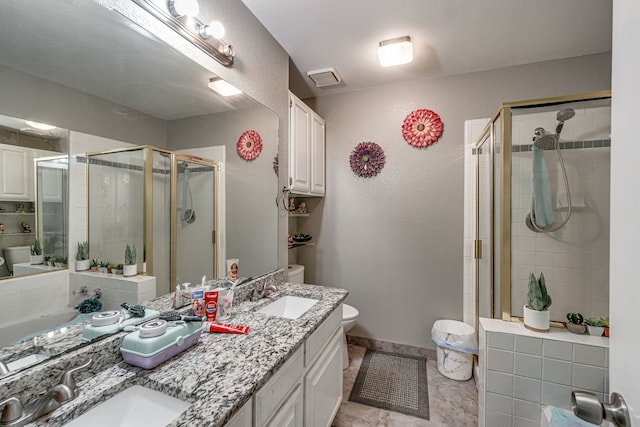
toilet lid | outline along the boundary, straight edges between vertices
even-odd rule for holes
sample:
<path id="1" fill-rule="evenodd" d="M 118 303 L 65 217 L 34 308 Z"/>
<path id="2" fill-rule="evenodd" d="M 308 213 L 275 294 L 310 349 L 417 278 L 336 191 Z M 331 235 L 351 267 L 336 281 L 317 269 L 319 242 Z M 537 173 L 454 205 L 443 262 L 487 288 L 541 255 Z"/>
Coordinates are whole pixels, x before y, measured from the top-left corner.
<path id="1" fill-rule="evenodd" d="M 353 307 L 349 305 L 345 304 L 343 304 L 343 320 L 350 320 L 355 318 L 359 315 L 359 311 Z"/>

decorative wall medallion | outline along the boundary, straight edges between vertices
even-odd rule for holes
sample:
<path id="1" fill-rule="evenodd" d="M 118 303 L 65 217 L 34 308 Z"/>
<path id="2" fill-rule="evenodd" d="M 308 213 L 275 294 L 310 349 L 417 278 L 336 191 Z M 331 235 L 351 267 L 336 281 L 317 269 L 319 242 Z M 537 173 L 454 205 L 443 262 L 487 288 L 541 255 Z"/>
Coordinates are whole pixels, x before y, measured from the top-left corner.
<path id="1" fill-rule="evenodd" d="M 262 140 L 260 136 L 256 131 L 252 130 L 246 130 L 240 137 L 237 142 L 236 146 L 238 155 L 245 160 L 253 160 L 258 157 L 258 156 L 262 150 Z"/>
<path id="2" fill-rule="evenodd" d="M 377 144 L 373 142 L 360 142 L 352 151 L 349 159 L 352 171 L 358 176 L 368 178 L 375 176 L 383 169 L 386 159 L 383 149 Z"/>
<path id="3" fill-rule="evenodd" d="M 407 116 L 404 121 L 402 127 L 403 136 L 407 143 L 413 146 L 421 148 L 434 144 L 441 136 L 443 131 L 443 123 L 437 113 L 427 109 L 420 109 L 414 111 Z"/>
<path id="4" fill-rule="evenodd" d="M 279 156 L 280 155 L 276 154 L 273 160 L 273 169 L 277 177 L 278 175 L 279 177 Z"/>

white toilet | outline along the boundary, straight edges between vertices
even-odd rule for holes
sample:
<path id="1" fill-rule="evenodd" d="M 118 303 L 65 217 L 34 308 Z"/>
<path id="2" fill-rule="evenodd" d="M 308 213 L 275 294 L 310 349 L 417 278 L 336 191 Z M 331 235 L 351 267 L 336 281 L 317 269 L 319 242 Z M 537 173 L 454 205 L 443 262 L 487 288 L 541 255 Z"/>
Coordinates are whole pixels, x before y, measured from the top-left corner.
<path id="1" fill-rule="evenodd" d="M 4 256 L 7 268 L 9 272 L 13 272 L 14 268 L 13 267 L 14 264 L 27 263 L 30 261 L 30 246 L 14 246 L 4 248 Z"/>
<path id="2" fill-rule="evenodd" d="M 349 365 L 347 341 L 346 340 L 346 333 L 353 328 L 357 321 L 360 312 L 355 308 L 347 304 L 343 303 L 342 324 L 344 333 L 343 336 L 343 369 L 346 369 Z M 293 264 L 288 266 L 288 277 L 287 281 L 293 283 L 304 283 L 304 266 L 302 265 Z"/>

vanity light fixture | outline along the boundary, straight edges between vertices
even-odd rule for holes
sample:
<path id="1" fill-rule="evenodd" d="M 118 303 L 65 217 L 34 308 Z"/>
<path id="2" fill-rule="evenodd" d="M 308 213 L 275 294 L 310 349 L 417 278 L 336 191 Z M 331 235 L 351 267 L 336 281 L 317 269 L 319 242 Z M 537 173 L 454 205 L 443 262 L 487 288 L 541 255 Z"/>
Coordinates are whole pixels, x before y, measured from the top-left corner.
<path id="1" fill-rule="evenodd" d="M 131 0 L 136 4 L 154 16 L 188 41 L 227 68 L 232 66 L 235 53 L 233 47 L 221 40 L 225 33 L 224 27 L 219 21 L 214 21 L 207 25 L 200 21 L 196 16 L 199 12 L 198 0 L 167 0 L 166 6 L 162 7 L 158 4 L 158 0 Z"/>
<path id="2" fill-rule="evenodd" d="M 27 120 L 25 122 L 29 127 L 40 130 L 49 130 L 56 129 L 56 126 L 41 123 Z"/>
<path id="3" fill-rule="evenodd" d="M 209 88 L 221 95 L 227 97 L 235 95 L 242 93 L 242 91 L 238 89 L 234 86 L 224 80 L 220 78 L 216 77 L 217 78 L 212 78 L 208 84 Z"/>
<path id="4" fill-rule="evenodd" d="M 381 66 L 386 67 L 405 64 L 411 62 L 413 59 L 413 48 L 410 36 L 404 36 L 386 40 L 379 42 L 378 55 L 379 61 Z"/>
<path id="5" fill-rule="evenodd" d="M 199 4 L 197 0 L 168 0 L 168 6 L 169 10 L 173 16 L 178 17 L 185 16 L 193 18 L 199 13 Z"/>

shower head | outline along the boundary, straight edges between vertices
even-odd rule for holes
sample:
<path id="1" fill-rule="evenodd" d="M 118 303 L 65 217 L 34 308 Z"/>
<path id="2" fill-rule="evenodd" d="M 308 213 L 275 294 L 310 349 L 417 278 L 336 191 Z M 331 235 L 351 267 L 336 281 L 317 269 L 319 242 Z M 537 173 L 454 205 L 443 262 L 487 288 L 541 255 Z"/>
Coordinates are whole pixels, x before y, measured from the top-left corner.
<path id="1" fill-rule="evenodd" d="M 539 127 L 534 130 L 535 137 L 534 135 L 533 140 L 533 145 L 538 148 L 543 150 L 554 149 L 556 148 L 557 136 L 556 134 L 551 134 L 547 132 L 544 128 Z"/>
<path id="2" fill-rule="evenodd" d="M 557 114 L 557 121 L 562 122 L 564 122 L 574 117 L 575 115 L 575 111 L 571 108 L 564 108 L 566 109 L 561 109 Z"/>
<path id="3" fill-rule="evenodd" d="M 559 137 L 559 135 L 563 128 L 564 124 L 565 121 L 570 119 L 574 117 L 575 116 L 575 112 L 573 109 L 569 108 L 564 108 L 566 109 L 561 109 L 557 114 L 556 116 L 558 123 L 556 127 L 556 133 Z"/>

